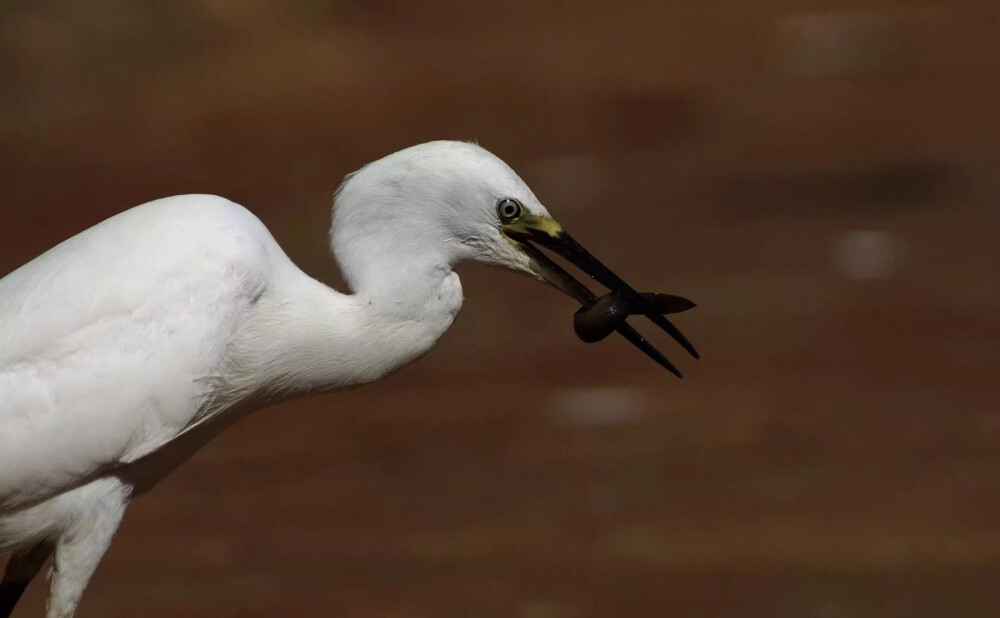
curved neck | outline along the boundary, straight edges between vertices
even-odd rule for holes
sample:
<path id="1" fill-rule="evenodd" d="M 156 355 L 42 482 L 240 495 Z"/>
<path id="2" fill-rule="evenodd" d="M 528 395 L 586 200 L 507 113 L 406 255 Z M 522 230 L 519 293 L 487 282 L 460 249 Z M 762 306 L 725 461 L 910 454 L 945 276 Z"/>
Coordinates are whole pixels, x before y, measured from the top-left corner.
<path id="1" fill-rule="evenodd" d="M 368 250 L 358 253 L 347 253 L 350 257 L 338 259 L 341 270 L 352 292 L 376 312 L 405 319 L 417 319 L 429 309 L 433 309 L 440 294 L 440 288 L 453 272 L 450 260 L 441 254 L 394 244 L 391 250 Z M 344 256 L 344 252 L 338 252 L 338 257 Z"/>
<path id="2" fill-rule="evenodd" d="M 436 311 L 441 295 L 440 288 L 453 274 L 452 266 L 468 257 L 468 249 L 445 230 L 423 223 L 416 222 L 398 211 L 390 221 L 381 220 L 376 223 L 366 220 L 348 219 L 332 230 L 332 250 L 344 278 L 352 292 L 379 313 L 406 319 L 419 319 L 429 311 Z"/>
<path id="3" fill-rule="evenodd" d="M 387 284 L 370 292 L 344 295 L 313 279 L 289 263 L 288 273 L 260 298 L 236 345 L 231 349 L 227 366 L 216 394 L 218 403 L 224 406 L 250 400 L 276 401 L 308 393 L 329 391 L 372 382 L 418 359 L 430 350 L 451 324 L 462 305 L 462 290 L 458 275 L 450 270 L 436 271 L 413 280 L 393 277 L 380 279 L 383 283 L 406 281 L 405 292 L 399 295 Z"/>

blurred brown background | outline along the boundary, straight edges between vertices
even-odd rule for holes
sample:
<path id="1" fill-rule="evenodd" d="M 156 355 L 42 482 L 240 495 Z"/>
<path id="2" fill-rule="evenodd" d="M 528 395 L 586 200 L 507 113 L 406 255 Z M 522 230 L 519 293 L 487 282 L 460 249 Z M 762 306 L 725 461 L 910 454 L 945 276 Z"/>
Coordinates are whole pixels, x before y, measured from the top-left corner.
<path id="1" fill-rule="evenodd" d="M 375 386 L 264 411 L 236 426 L 133 507 L 84 601 L 80 616 L 272 616 L 561 618 L 623 616 L 883 617 L 996 616 L 1000 610 L 1000 392 L 1000 287 L 995 269 L 1000 258 L 1000 6 L 994 0 L 904 1 L 505 2 L 182 0 L 171 2 L 6 0 L 0 8 L 0 170 L 3 190 L 0 271 L 6 273 L 61 240 L 127 207 L 173 193 L 212 192 L 237 200 L 260 216 L 303 269 L 339 286 L 326 241 L 331 194 L 344 174 L 394 150 L 431 139 L 475 139 L 511 164 L 574 235 L 639 288 L 683 294 L 701 305 L 676 320 L 704 354 L 698 363 L 657 337 L 688 377 L 678 382 L 618 338 L 587 347 L 571 333 L 572 302 L 526 279 L 473 266 L 463 268 L 467 304 L 453 328 L 428 358 Z M 17 615 L 40 616 L 45 583 L 39 581 Z"/>

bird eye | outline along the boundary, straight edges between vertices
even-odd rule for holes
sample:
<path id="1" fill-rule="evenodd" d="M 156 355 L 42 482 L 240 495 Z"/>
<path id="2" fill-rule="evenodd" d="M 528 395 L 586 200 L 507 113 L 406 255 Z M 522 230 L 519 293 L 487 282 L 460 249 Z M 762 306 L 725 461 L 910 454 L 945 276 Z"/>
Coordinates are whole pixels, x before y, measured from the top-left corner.
<path id="1" fill-rule="evenodd" d="M 497 203 L 497 213 L 500 219 L 505 223 L 510 223 L 519 218 L 523 213 L 523 206 L 517 200 L 510 198 L 504 198 Z"/>

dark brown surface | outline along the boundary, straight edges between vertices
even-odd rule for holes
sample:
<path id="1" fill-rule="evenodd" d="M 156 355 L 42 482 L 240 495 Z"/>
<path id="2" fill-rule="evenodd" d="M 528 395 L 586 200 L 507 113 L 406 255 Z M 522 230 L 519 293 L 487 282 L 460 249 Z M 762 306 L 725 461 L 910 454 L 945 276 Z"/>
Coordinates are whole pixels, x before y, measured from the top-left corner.
<path id="1" fill-rule="evenodd" d="M 5 173 L 0 271 L 6 272 L 69 235 L 130 205 L 168 194 L 203 191 L 224 194 L 257 212 L 298 263 L 324 280 L 337 282 L 324 245 L 330 196 L 344 173 L 395 149 L 432 138 L 474 138 L 510 162 L 577 239 L 639 289 L 671 291 L 699 304 L 675 320 L 704 356 L 695 362 L 641 319 L 633 319 L 686 373 L 679 382 L 615 336 L 591 347 L 575 340 L 571 301 L 524 278 L 475 266 L 462 268 L 467 303 L 454 327 L 426 359 L 377 385 L 263 411 L 230 430 L 133 507 L 83 602 L 80 616 L 269 616 L 574 618 L 596 616 L 925 617 L 998 615 L 1000 568 L 1000 333 L 998 137 L 997 8 L 986 0 L 938 7 L 903 3 L 693 3 L 675 6 L 582 2 L 572 9 L 518 1 L 501 10 L 474 3 L 247 3 L 190 1 L 154 9 L 125 3 L 13 2 L 0 9 L 0 169 Z M 869 262 L 860 229 L 881 231 L 893 268 L 870 280 L 849 276 Z M 607 411 L 574 404 L 574 392 L 602 388 L 611 399 Z M 31 586 L 18 616 L 40 615 L 45 583 Z"/>

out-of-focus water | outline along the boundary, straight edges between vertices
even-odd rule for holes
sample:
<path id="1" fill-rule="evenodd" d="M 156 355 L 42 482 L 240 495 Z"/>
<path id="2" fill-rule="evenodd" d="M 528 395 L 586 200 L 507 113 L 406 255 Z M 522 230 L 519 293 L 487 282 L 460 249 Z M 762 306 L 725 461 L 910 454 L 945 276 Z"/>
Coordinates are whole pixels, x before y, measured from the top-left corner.
<path id="1" fill-rule="evenodd" d="M 0 6 L 0 169 L 2 173 L 0 272 L 9 271 L 57 242 L 129 206 L 176 192 L 218 192 L 257 212 L 300 266 L 339 287 L 325 241 L 331 195 L 344 174 L 385 153 L 432 138 L 475 139 L 508 161 L 572 233 L 639 288 L 682 294 L 700 305 L 675 320 L 703 353 L 699 362 L 657 337 L 687 377 L 678 382 L 619 339 L 585 346 L 571 332 L 572 302 L 525 278 L 474 266 L 462 268 L 466 304 L 454 327 L 428 357 L 384 382 L 353 392 L 286 404 L 240 423 L 134 506 L 84 600 L 80 616 L 277 616 L 571 618 L 597 616 L 925 617 L 994 615 L 1000 600 L 999 354 L 1000 156 L 999 8 L 986 0 L 941 4 L 848 2 L 545 3 L 257 2 L 190 0 L 175 3 L 57 2 Z M 45 583 L 35 582 L 20 615 L 38 614 Z"/>

